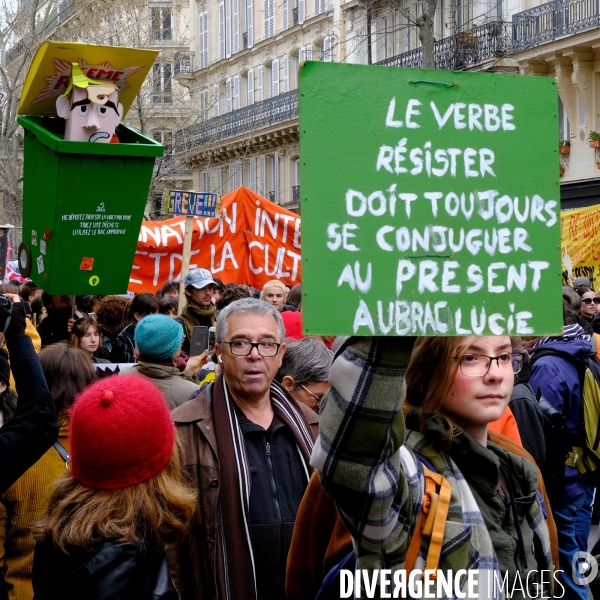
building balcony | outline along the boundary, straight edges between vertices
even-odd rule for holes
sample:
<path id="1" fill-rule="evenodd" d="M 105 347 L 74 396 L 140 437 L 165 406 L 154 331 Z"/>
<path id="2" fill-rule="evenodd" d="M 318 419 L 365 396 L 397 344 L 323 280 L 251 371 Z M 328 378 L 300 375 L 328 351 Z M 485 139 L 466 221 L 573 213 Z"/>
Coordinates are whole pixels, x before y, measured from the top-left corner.
<path id="1" fill-rule="evenodd" d="M 298 90 L 293 90 L 274 97 L 213 118 L 177 132 L 175 138 L 175 152 L 201 152 L 207 148 L 221 145 L 226 140 L 241 138 L 248 142 L 250 138 L 261 135 L 264 131 L 298 118 Z"/>
<path id="2" fill-rule="evenodd" d="M 510 24 L 502 21 L 494 21 L 471 29 L 470 31 L 457 34 L 435 41 L 434 46 L 435 68 L 446 70 L 465 70 L 476 66 L 488 60 L 502 58 L 510 54 L 511 50 Z M 422 68 L 422 48 L 415 49 L 376 63 L 377 65 L 403 67 Z"/>
<path id="3" fill-rule="evenodd" d="M 597 0 L 554 0 L 528 10 L 513 15 L 512 24 L 512 40 L 513 52 L 518 52 L 536 47 L 540 45 L 584 31 L 600 27 L 600 8 Z"/>
<path id="4" fill-rule="evenodd" d="M 193 72 L 193 60 L 194 52 L 189 51 L 185 52 L 176 52 L 174 55 L 174 76 L 192 76 Z"/>

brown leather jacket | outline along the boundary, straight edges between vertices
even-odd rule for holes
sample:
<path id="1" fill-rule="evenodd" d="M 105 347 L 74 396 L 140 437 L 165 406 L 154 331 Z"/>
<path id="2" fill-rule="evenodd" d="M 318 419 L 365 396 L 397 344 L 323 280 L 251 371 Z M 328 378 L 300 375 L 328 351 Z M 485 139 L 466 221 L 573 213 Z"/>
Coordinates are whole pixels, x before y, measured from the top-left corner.
<path id="1" fill-rule="evenodd" d="M 212 405 L 213 399 L 213 383 L 202 390 L 198 396 L 179 407 L 171 413 L 177 428 L 184 452 L 184 468 L 192 483 L 198 490 L 199 501 L 186 538 L 181 546 L 169 553 L 173 580 L 183 600 L 228 600 L 226 573 L 219 501 L 219 469 L 218 446 L 214 433 Z M 318 434 L 318 415 L 304 404 L 296 403 L 310 427 L 314 440 Z M 231 565 L 231 572 L 235 573 L 235 566 Z"/>
<path id="2" fill-rule="evenodd" d="M 335 566 L 352 550 L 352 538 L 338 514 L 333 499 L 323 488 L 317 474 L 313 473 L 299 508 L 288 557 L 286 577 L 286 592 L 287 600 L 313 600 L 320 589 L 325 576 Z M 553 561 L 555 569 L 559 563 L 557 531 L 542 477 L 538 468 L 538 488 L 545 500 L 548 510 L 546 522 L 548 528 Z M 526 458 L 536 465 L 535 461 L 527 451 L 513 441 L 498 433 L 489 431 L 491 440 L 511 453 Z"/>

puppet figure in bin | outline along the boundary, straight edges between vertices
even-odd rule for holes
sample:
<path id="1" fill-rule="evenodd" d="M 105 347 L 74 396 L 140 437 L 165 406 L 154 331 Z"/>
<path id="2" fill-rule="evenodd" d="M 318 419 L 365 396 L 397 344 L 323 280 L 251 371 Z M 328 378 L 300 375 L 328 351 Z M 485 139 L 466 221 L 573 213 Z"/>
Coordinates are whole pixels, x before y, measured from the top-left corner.
<path id="1" fill-rule="evenodd" d="M 56 108 L 58 116 L 66 120 L 64 139 L 71 141 L 84 141 L 108 143 L 118 143 L 118 139 L 115 133 L 115 129 L 121 121 L 123 113 L 123 107 L 119 100 L 119 87 L 112 81 L 103 81 L 91 79 L 84 74 L 77 62 L 73 63 L 69 84 L 66 90 L 56 101 Z"/>

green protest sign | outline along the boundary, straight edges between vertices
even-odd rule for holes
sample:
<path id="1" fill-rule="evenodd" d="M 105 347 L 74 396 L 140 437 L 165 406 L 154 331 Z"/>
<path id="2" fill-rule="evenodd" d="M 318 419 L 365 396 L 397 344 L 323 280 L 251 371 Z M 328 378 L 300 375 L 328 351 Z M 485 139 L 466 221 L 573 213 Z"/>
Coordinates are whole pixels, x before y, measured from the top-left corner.
<path id="1" fill-rule="evenodd" d="M 303 229 L 303 317 L 305 333 L 331 335 L 525 335 L 556 333 L 562 329 L 561 275 L 557 124 L 557 84 L 553 78 L 409 69 L 308 62 L 300 71 L 301 210 Z"/>

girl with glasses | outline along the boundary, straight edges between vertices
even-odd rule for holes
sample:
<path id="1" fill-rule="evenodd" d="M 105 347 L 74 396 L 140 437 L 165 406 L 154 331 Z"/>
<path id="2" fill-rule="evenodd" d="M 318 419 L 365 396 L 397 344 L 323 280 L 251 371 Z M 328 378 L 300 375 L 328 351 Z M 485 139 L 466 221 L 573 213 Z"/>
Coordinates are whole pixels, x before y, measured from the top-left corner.
<path id="1" fill-rule="evenodd" d="M 393 338 L 349 338 L 337 355 L 330 374 L 331 389 L 321 405 L 320 434 L 311 462 L 320 472 L 322 485 L 333 497 L 358 549 L 358 569 L 391 569 L 391 581 L 396 570 L 425 568 L 429 544 L 425 540 L 413 565 L 406 565 L 408 547 L 421 513 L 424 494 L 423 462 L 445 477 L 452 489 L 438 567 L 442 572 L 479 569 L 477 598 L 501 598 L 504 577 L 514 598 L 530 598 L 543 588 L 549 597 L 555 584 L 551 566 L 557 564 L 556 546 L 549 540 L 557 538 L 555 528 L 544 499 L 544 486 L 534 461 L 522 448 L 488 429 L 488 424 L 500 418 L 510 399 L 514 378 L 522 366 L 523 356 L 512 351 L 510 337 L 463 337 Z"/>

